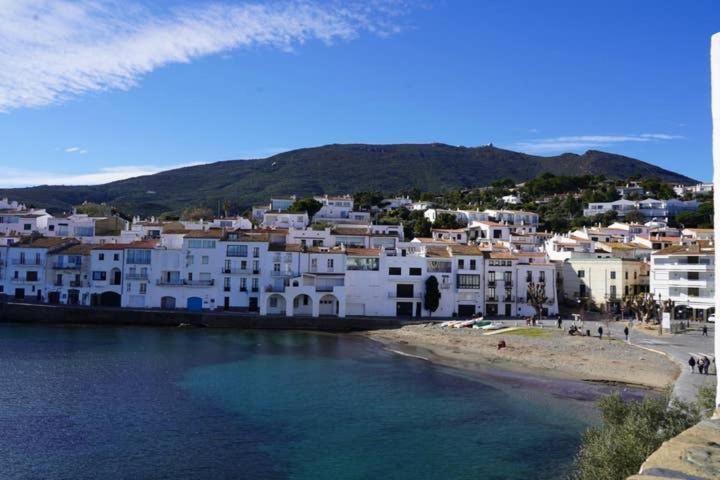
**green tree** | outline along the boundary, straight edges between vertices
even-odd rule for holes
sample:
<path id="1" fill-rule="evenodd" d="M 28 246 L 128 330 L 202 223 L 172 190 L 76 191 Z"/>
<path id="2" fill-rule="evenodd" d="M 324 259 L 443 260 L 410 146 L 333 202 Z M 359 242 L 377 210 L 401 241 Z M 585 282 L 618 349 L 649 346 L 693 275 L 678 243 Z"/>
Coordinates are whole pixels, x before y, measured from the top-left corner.
<path id="1" fill-rule="evenodd" d="M 430 316 L 438 309 L 441 296 L 437 279 L 433 274 L 426 279 L 425 284 L 425 288 L 424 301 L 425 309 L 430 312 Z"/>
<path id="2" fill-rule="evenodd" d="M 213 212 L 210 208 L 204 207 L 186 207 L 182 212 L 180 218 L 187 221 L 197 221 L 203 219 L 207 220 L 213 218 Z"/>
<path id="3" fill-rule="evenodd" d="M 435 222 L 433 222 L 433 228 L 448 229 L 453 229 L 460 228 L 464 225 L 458 221 L 456 216 L 452 214 L 448 213 L 441 213 L 436 216 Z"/>
<path id="4" fill-rule="evenodd" d="M 664 442 L 697 423 L 702 417 L 702 407 L 696 404 L 690 404 L 673 399 L 669 391 L 662 397 L 649 396 L 642 401 L 623 401 L 617 393 L 601 398 L 597 404 L 602 415 L 602 425 L 588 429 L 584 435 L 581 448 L 576 458 L 576 470 L 573 476 L 576 480 L 620 480 L 637 473 L 644 460 Z"/>
<path id="5" fill-rule="evenodd" d="M 289 212 L 298 213 L 306 212 L 311 221 L 313 217 L 322 207 L 322 203 L 318 201 L 311 197 L 307 197 L 295 201 L 288 209 Z"/>
<path id="6" fill-rule="evenodd" d="M 636 209 L 626 213 L 624 217 L 624 221 L 628 223 L 638 223 L 638 224 L 647 222 L 644 216 L 639 210 Z"/>

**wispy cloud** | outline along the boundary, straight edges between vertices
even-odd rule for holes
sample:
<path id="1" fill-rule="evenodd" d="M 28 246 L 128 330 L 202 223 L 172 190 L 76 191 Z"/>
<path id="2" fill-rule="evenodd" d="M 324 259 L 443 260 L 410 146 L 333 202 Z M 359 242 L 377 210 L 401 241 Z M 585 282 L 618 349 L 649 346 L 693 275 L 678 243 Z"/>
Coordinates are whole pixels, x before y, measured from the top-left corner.
<path id="1" fill-rule="evenodd" d="M 199 57 L 226 52 L 237 48 L 263 46 L 289 50 L 310 40 L 317 40 L 327 43 L 355 38 L 363 31 L 385 36 L 399 31 L 394 19 L 407 7 L 404 0 L 341 1 L 287 0 L 278 2 L 233 4 L 217 3 L 189 4 L 185 6 L 162 10 L 158 7 L 151 9 L 131 0 L 0 0 L 0 111 L 54 104 L 85 93 L 135 87 L 142 76 L 162 66 L 173 63 L 187 63 Z"/>
<path id="2" fill-rule="evenodd" d="M 512 147 L 526 152 L 539 153 L 564 152 L 611 146 L 624 143 L 639 143 L 656 142 L 683 139 L 683 136 L 663 133 L 644 133 L 642 134 L 616 135 L 594 135 L 564 136 L 530 140 L 517 143 Z"/>
<path id="3" fill-rule="evenodd" d="M 72 147 L 69 147 L 64 149 L 64 153 L 69 153 L 86 154 L 87 150 L 80 147 L 74 147 L 76 146 Z"/>
<path id="4" fill-rule="evenodd" d="M 39 185 L 96 185 L 139 176 L 155 174 L 161 171 L 189 166 L 198 165 L 198 163 L 167 166 L 126 166 L 102 168 L 96 171 L 74 174 L 65 174 L 13 168 L 0 167 L 0 188 L 9 188 Z"/>

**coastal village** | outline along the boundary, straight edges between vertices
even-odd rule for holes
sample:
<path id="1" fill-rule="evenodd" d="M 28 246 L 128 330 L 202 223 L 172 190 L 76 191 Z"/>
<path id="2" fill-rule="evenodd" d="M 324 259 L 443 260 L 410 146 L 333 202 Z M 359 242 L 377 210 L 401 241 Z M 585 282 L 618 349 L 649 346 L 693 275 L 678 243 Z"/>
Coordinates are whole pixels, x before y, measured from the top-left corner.
<path id="1" fill-rule="evenodd" d="M 116 216 L 99 217 L 76 213 L 59 216 L 6 199 L 0 201 L 0 292 L 7 300 L 53 304 L 193 311 L 223 311 L 262 316 L 423 317 L 468 319 L 479 316 L 502 319 L 557 316 L 562 311 L 596 311 L 615 316 L 635 315 L 630 298 L 651 296 L 675 320 L 714 320 L 714 259 L 713 230 L 669 225 L 676 213 L 698 208 L 698 201 L 623 200 L 585 205 L 587 213 L 616 212 L 614 223 L 585 227 L 562 233 L 539 231 L 540 216 L 536 213 L 513 209 L 517 197 L 503 198 L 504 208 L 479 210 L 441 209 L 431 202 L 402 197 L 384 199 L 382 208 L 356 209 L 352 195 L 313 197 L 320 207 L 312 216 L 296 207 L 303 199 L 292 195 L 271 197 L 268 204 L 253 207 L 251 215 L 208 219 L 164 221 L 134 217 L 130 222 Z M 453 216 L 460 228 L 430 228 L 431 236 L 407 238 L 401 225 L 375 223 L 379 211 L 401 210 L 420 211 L 431 224 L 442 216 Z M 674 187 L 685 192 L 709 193 L 711 184 Z M 638 193 L 629 185 L 618 189 L 623 197 Z M 633 212 L 634 221 L 623 221 L 627 212 Z M 646 221 L 637 222 L 637 211 Z"/>

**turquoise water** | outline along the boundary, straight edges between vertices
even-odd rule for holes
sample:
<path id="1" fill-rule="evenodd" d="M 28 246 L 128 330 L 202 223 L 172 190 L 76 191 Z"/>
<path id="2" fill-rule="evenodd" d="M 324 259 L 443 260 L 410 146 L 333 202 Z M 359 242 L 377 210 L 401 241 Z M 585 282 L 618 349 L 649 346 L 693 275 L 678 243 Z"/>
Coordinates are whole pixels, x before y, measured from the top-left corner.
<path id="1" fill-rule="evenodd" d="M 377 344 L 356 337 L 298 333 L 277 333 L 138 328 L 54 327 L 2 325 L 0 329 L 0 477 L 4 479 L 208 479 L 371 479 L 504 479 L 561 478 L 569 467 L 583 430 L 595 418 L 590 402 L 602 389 L 575 383 L 535 382 L 513 375 L 484 375 L 476 378 L 417 359 L 399 356 L 382 350 Z"/>

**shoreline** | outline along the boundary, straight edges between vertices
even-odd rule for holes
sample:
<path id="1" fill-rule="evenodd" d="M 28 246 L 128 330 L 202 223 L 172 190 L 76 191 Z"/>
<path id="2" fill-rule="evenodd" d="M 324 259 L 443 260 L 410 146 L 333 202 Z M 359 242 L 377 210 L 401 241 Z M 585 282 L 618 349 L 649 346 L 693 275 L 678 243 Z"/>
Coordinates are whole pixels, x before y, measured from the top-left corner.
<path id="1" fill-rule="evenodd" d="M 547 337 L 529 338 L 499 334 L 488 337 L 469 329 L 442 329 L 436 326 L 413 325 L 391 330 L 378 330 L 352 334 L 375 341 L 387 351 L 399 355 L 413 358 L 475 374 L 495 374 L 499 371 L 544 380 L 580 381 L 590 384 L 647 390 L 658 392 L 674 384 L 681 372 L 676 363 L 664 356 L 618 340 L 606 341 L 591 337 L 571 337 L 551 331 Z M 496 346 L 499 339 L 506 339 L 508 348 L 498 351 Z M 572 363 L 578 359 L 583 359 L 578 363 Z"/>

